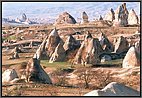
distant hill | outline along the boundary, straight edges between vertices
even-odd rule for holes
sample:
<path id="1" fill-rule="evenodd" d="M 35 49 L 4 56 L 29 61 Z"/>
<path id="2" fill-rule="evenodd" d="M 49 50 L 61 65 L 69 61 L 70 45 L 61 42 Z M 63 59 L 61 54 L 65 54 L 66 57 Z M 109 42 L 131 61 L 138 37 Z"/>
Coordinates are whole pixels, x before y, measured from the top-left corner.
<path id="1" fill-rule="evenodd" d="M 44 22 L 46 21 L 50 22 L 54 22 L 58 15 L 63 12 L 66 11 L 70 13 L 78 22 L 80 17 L 81 19 L 81 13 L 84 11 L 88 14 L 89 18 L 89 20 L 92 20 L 98 18 L 101 14 L 104 18 L 104 15 L 111 9 L 109 8 L 113 8 L 115 11 L 117 7 L 123 3 L 124 2 L 54 2 L 56 3 L 50 2 L 27 2 L 29 3 L 23 2 L 19 2 L 21 3 L 16 2 L 10 3 L 2 2 L 2 18 L 13 18 L 11 19 L 21 18 L 22 13 L 26 13 L 27 17 L 31 19 L 31 20 Z M 126 2 L 128 10 L 133 9 L 136 11 L 137 15 L 140 15 L 140 2 Z"/>

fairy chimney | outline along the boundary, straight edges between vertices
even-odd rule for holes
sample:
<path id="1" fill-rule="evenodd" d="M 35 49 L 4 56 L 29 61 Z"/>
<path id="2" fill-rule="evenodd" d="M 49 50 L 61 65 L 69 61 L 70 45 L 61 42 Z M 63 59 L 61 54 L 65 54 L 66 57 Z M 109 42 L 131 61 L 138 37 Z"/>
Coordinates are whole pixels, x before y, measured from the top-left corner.
<path id="1" fill-rule="evenodd" d="M 30 59 L 26 67 L 26 71 L 25 69 L 26 73 L 25 72 L 26 77 L 26 81 L 29 82 L 39 83 L 52 84 L 51 80 L 47 73 L 44 71 L 40 64 L 40 60 L 36 57 L 34 57 Z"/>
<path id="2" fill-rule="evenodd" d="M 112 45 L 108 39 L 105 35 L 104 33 L 100 33 L 100 35 L 98 39 L 99 39 L 100 45 L 101 45 L 103 50 L 107 52 L 111 52 L 113 49 Z"/>
<path id="3" fill-rule="evenodd" d="M 140 66 L 140 55 L 137 51 L 135 47 L 132 46 L 128 51 L 125 57 L 124 58 L 122 66 L 124 68 L 129 68 L 136 67 Z"/>
<path id="4" fill-rule="evenodd" d="M 120 36 L 115 44 L 115 45 L 114 49 L 115 47 L 114 52 L 119 53 L 123 52 L 128 50 L 129 45 L 127 40 L 122 36 Z"/>
<path id="5" fill-rule="evenodd" d="M 124 3 L 120 6 L 119 6 L 115 12 L 115 20 L 113 22 L 113 26 L 120 26 L 124 27 L 128 25 L 128 19 L 127 21 L 128 17 L 128 11 L 126 7 L 126 3 Z"/>
<path id="6" fill-rule="evenodd" d="M 83 19 L 82 23 L 88 23 L 89 21 L 88 20 L 88 16 L 86 12 L 84 11 L 82 14 L 82 19 Z"/>
<path id="7" fill-rule="evenodd" d="M 69 51 L 77 49 L 80 45 L 80 43 L 71 35 L 69 35 L 66 40 L 63 46 L 65 50 L 65 51 Z"/>
<path id="8" fill-rule="evenodd" d="M 104 20 L 113 21 L 115 18 L 115 14 L 113 9 L 111 8 L 109 12 L 105 15 Z"/>
<path id="9" fill-rule="evenodd" d="M 82 43 L 74 59 L 74 64 L 79 64 L 80 63 L 85 66 L 87 64 L 91 64 L 96 65 L 94 64 L 100 63 L 100 61 L 99 56 L 102 51 L 103 51 L 100 44 L 98 39 L 93 38 L 90 33 L 87 33 L 85 37 L 85 39 Z"/>
<path id="10" fill-rule="evenodd" d="M 49 35 L 48 39 L 46 41 L 45 49 L 47 53 L 47 54 L 49 57 L 50 58 L 53 53 L 55 50 L 55 49 L 61 40 L 61 38 L 60 38 L 56 29 L 55 27 L 54 30 L 53 29 Z"/>
<path id="11" fill-rule="evenodd" d="M 38 59 L 42 59 L 46 57 L 47 58 L 49 58 L 47 54 L 46 56 L 45 44 L 46 45 L 47 36 L 46 36 L 41 44 L 34 55 L 34 57 L 37 57 Z"/>
<path id="12" fill-rule="evenodd" d="M 138 17 L 135 12 L 134 9 L 131 9 L 128 16 L 128 24 L 131 25 L 137 25 L 139 21 L 138 18 Z"/>
<path id="13" fill-rule="evenodd" d="M 99 20 L 103 20 L 102 16 L 100 14 Z"/>
<path id="14" fill-rule="evenodd" d="M 55 26 L 57 24 L 75 24 L 76 22 L 76 20 L 67 12 L 63 12 L 65 13 L 60 14 L 56 20 L 55 22 Z"/>
<path id="15" fill-rule="evenodd" d="M 54 61 L 60 62 L 65 60 L 65 55 L 66 57 L 65 51 L 63 47 L 63 42 L 60 42 L 55 49 L 54 53 L 52 54 L 49 60 L 49 64 L 50 63 L 56 62 Z"/>

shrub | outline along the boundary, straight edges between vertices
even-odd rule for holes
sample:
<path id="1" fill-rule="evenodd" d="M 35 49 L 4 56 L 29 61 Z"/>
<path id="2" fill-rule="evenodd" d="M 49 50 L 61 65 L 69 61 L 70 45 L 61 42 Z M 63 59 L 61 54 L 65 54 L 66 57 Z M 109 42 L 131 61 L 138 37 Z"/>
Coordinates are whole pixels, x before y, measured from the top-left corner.
<path id="1" fill-rule="evenodd" d="M 62 86 L 67 86 L 68 84 L 67 78 L 66 75 L 67 77 L 67 72 L 63 71 L 63 69 L 59 68 L 51 74 L 52 76 L 55 80 L 54 79 L 55 83 L 56 84 Z"/>
<path id="2" fill-rule="evenodd" d="M 98 70 L 92 71 L 90 67 L 89 69 L 85 70 L 80 70 L 82 71 L 78 73 L 78 77 L 81 82 L 80 84 L 82 84 L 83 83 L 85 88 L 96 89 L 103 88 L 109 83 L 113 81 L 113 77 L 112 79 L 111 74 L 108 70 L 108 72 L 106 72 L 102 70 Z"/>

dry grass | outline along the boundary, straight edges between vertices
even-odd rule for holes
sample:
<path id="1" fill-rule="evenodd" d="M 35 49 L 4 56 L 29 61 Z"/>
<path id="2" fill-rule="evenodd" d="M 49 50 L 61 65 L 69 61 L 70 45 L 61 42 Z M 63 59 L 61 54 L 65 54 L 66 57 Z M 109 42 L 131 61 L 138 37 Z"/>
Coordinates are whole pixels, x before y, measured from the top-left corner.
<path id="1" fill-rule="evenodd" d="M 8 90 L 6 89 L 10 87 L 5 87 L 1 88 L 3 89 L 2 96 L 81 96 L 90 91 L 89 89 L 84 89 L 80 90 L 79 88 L 70 88 L 66 87 L 54 86 L 46 84 L 30 84 L 30 86 L 28 85 L 18 85 L 10 90 Z"/>

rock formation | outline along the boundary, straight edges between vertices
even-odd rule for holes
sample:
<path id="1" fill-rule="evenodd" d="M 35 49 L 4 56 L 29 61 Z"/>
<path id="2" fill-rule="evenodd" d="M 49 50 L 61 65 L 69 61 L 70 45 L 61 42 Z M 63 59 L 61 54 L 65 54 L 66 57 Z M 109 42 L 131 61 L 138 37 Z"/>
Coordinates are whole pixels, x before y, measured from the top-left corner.
<path id="1" fill-rule="evenodd" d="M 46 41 L 45 49 L 49 58 L 50 58 L 53 53 L 55 50 L 55 49 L 61 40 L 61 38 L 60 38 L 56 29 L 56 27 L 49 35 L 48 39 Z"/>
<path id="2" fill-rule="evenodd" d="M 66 57 L 65 51 L 63 47 L 63 43 L 61 42 L 60 42 L 55 49 L 54 53 L 52 54 L 49 60 L 49 63 L 53 63 L 55 61 L 64 61 L 65 59 L 65 55 Z"/>
<path id="3" fill-rule="evenodd" d="M 56 24 L 75 24 L 76 22 L 76 21 L 69 13 L 65 12 L 60 15 L 59 16 L 55 23 Z"/>
<path id="4" fill-rule="evenodd" d="M 49 58 L 47 54 L 46 56 L 45 44 L 46 45 L 47 36 L 46 36 L 41 44 L 34 55 L 34 57 L 38 59 L 42 59 L 44 55 L 44 59 L 45 57 Z"/>
<path id="5" fill-rule="evenodd" d="M 27 19 L 27 17 L 25 13 L 23 13 L 22 16 L 21 21 L 26 21 Z"/>
<path id="6" fill-rule="evenodd" d="M 17 47 L 16 47 L 11 51 L 11 55 L 12 54 L 15 52 L 20 53 L 22 51 Z"/>
<path id="7" fill-rule="evenodd" d="M 18 23 L 22 24 L 20 23 L 25 24 L 33 24 L 37 22 L 33 22 L 29 20 L 29 17 L 28 19 L 25 13 L 23 13 L 21 19 L 18 18 L 14 20 L 16 21 L 11 21 L 12 23 L 16 23 L 14 22 Z"/>
<path id="8" fill-rule="evenodd" d="M 120 36 L 115 44 L 114 51 L 114 52 L 119 53 L 123 52 L 128 50 L 129 45 L 127 40 L 122 36 Z"/>
<path id="9" fill-rule="evenodd" d="M 80 45 L 80 44 L 75 38 L 74 39 L 72 35 L 69 35 L 66 40 L 63 46 L 65 51 L 67 52 L 73 50 L 77 49 Z"/>
<path id="10" fill-rule="evenodd" d="M 128 11 L 126 7 L 126 3 L 124 3 L 120 6 L 119 6 L 115 12 L 115 20 L 113 22 L 113 26 L 123 26 L 121 27 L 126 26 L 128 25 L 128 19 L 127 21 L 128 17 Z"/>
<path id="11" fill-rule="evenodd" d="M 99 39 L 92 38 L 91 34 L 88 32 L 85 37 L 85 39 L 82 43 L 74 59 L 74 64 L 82 63 L 80 64 L 84 65 L 89 64 L 94 64 L 92 65 L 99 63 L 100 63 L 99 54 L 103 51 L 101 46 L 98 40 Z"/>
<path id="12" fill-rule="evenodd" d="M 137 41 L 135 44 L 135 48 L 137 53 L 140 54 L 140 41 Z"/>
<path id="13" fill-rule="evenodd" d="M 19 56 L 17 52 L 15 52 L 13 56 L 15 59 L 19 58 Z"/>
<path id="14" fill-rule="evenodd" d="M 88 20 L 88 16 L 86 12 L 83 12 L 82 15 L 82 19 L 83 19 L 82 23 L 88 23 L 89 21 Z"/>
<path id="15" fill-rule="evenodd" d="M 16 52 L 15 52 L 11 55 L 12 56 L 7 59 L 18 59 L 19 57 L 18 53 Z"/>
<path id="16" fill-rule="evenodd" d="M 102 16 L 100 14 L 99 20 L 103 20 Z"/>
<path id="17" fill-rule="evenodd" d="M 115 14 L 113 9 L 111 8 L 109 12 L 105 15 L 104 20 L 113 21 L 115 18 Z"/>
<path id="18" fill-rule="evenodd" d="M 101 33 L 98 39 L 99 39 L 99 41 L 104 51 L 109 52 L 111 52 L 113 49 L 112 45 L 108 39 L 105 35 L 104 33 Z"/>
<path id="19" fill-rule="evenodd" d="M 15 47 L 11 52 L 11 57 L 7 59 L 18 59 L 19 57 L 18 53 L 22 51 L 17 47 Z"/>
<path id="20" fill-rule="evenodd" d="M 128 68 L 140 66 L 140 52 L 139 54 L 135 47 L 131 47 L 128 51 L 125 57 L 124 58 L 122 66 L 124 68 Z"/>
<path id="21" fill-rule="evenodd" d="M 4 71 L 2 75 L 2 83 L 8 83 L 15 79 L 16 78 L 18 78 L 17 71 L 16 73 L 15 69 L 8 69 Z"/>
<path id="22" fill-rule="evenodd" d="M 134 9 L 132 9 L 129 11 L 128 20 L 128 24 L 131 25 L 137 25 L 139 21 L 138 18 L 138 17 L 135 12 Z"/>
<path id="23" fill-rule="evenodd" d="M 26 71 L 25 69 L 26 73 L 25 72 L 26 80 L 28 82 L 30 82 L 43 83 L 52 84 L 52 83 L 49 76 L 48 75 L 43 69 L 40 64 L 40 60 L 38 58 L 34 57 L 30 59 L 26 67 Z"/>
<path id="24" fill-rule="evenodd" d="M 112 82 L 110 83 L 106 86 L 106 87 L 101 90 L 95 90 L 88 93 L 83 96 L 140 96 L 140 92 L 133 89 L 129 87 L 122 84 L 120 84 L 116 82 Z"/>

